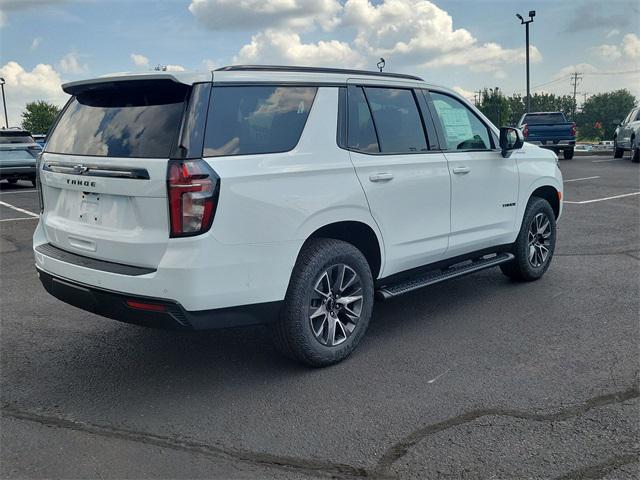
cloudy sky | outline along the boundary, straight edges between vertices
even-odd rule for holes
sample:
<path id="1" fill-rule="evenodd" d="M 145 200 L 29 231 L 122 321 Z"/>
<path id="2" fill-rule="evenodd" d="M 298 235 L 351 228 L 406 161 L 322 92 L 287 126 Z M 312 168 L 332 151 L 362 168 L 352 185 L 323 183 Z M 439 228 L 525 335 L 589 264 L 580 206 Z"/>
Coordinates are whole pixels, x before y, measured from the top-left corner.
<path id="1" fill-rule="evenodd" d="M 534 9 L 538 12 L 531 29 L 533 90 L 565 94 L 571 91 L 569 74 L 575 70 L 584 74 L 578 92 L 589 94 L 626 87 L 640 98 L 640 3 L 636 0 L 527 0 L 136 0 L 0 0 L 0 76 L 5 78 L 10 125 L 17 125 L 26 100 L 42 99 L 61 104 L 66 100 L 59 85 L 66 81 L 122 71 L 145 71 L 160 63 L 174 70 L 204 70 L 235 63 L 291 64 L 373 69 L 379 57 L 387 59 L 387 70 L 417 74 L 430 82 L 452 87 L 469 96 L 476 89 L 499 86 L 506 94 L 525 91 L 524 28 L 514 16 Z"/>

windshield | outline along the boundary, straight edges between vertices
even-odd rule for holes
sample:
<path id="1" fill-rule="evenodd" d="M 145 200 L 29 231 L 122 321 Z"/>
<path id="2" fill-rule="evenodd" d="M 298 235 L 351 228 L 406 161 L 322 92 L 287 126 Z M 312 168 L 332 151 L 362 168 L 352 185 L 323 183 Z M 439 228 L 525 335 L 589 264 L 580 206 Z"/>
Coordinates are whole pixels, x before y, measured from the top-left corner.
<path id="1" fill-rule="evenodd" d="M 13 134 L 6 133 L 2 132 L 4 133 L 0 133 L 0 144 L 25 144 L 23 143 L 31 144 L 35 142 L 32 137 L 25 133 Z"/>
<path id="2" fill-rule="evenodd" d="M 561 113 L 545 113 L 543 114 L 527 114 L 521 123 L 529 125 L 549 124 L 566 123 L 565 116 Z"/>
<path id="3" fill-rule="evenodd" d="M 184 103 L 189 87 L 171 82 L 149 82 L 137 81 L 116 83 L 106 87 L 80 94 L 71 100 L 50 136 L 47 145 L 47 152 L 66 154 L 98 156 L 155 158 L 164 158 L 169 157 L 172 145 L 178 133 L 184 108 Z"/>

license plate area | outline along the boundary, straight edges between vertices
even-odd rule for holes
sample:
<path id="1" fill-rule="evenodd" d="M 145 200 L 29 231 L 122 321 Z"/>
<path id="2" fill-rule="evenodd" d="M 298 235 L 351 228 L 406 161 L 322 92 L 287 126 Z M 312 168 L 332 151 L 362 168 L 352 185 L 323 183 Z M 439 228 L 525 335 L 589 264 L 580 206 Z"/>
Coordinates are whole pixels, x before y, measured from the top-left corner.
<path id="1" fill-rule="evenodd" d="M 80 201 L 79 212 L 79 216 L 78 220 L 83 223 L 90 224 L 94 224 L 98 225 L 102 223 L 102 206 L 104 203 L 104 199 L 101 203 L 101 196 L 104 198 L 104 195 L 96 193 L 82 192 Z"/>

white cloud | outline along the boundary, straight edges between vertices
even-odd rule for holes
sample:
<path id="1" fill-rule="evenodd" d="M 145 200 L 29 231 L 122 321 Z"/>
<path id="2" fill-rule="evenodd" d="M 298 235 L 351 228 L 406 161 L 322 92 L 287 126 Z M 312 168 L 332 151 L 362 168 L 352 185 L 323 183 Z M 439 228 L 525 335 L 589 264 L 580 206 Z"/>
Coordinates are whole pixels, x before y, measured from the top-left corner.
<path id="1" fill-rule="evenodd" d="M 10 126 L 18 126 L 21 122 L 21 114 L 27 101 L 43 100 L 62 106 L 68 97 L 60 88 L 62 81 L 60 75 L 51 64 L 38 64 L 30 71 L 25 70 L 20 64 L 14 61 L 10 61 L 0 68 L 0 76 L 6 80 L 5 90 Z"/>
<path id="2" fill-rule="evenodd" d="M 185 71 L 185 68 L 184 67 L 180 65 L 175 65 L 169 64 L 164 66 L 164 70 L 170 72 L 181 72 Z"/>
<path id="3" fill-rule="evenodd" d="M 4 27 L 7 23 L 7 16 L 5 12 L 1 10 L 0 11 L 0 28 Z"/>
<path id="4" fill-rule="evenodd" d="M 8 17 L 7 12 L 11 12 L 31 8 L 40 8 L 52 5 L 61 4 L 70 0 L 0 0 L 0 28 L 6 25 L 8 21 Z"/>
<path id="5" fill-rule="evenodd" d="M 61 59 L 59 63 L 59 67 L 62 72 L 72 74 L 80 74 L 87 73 L 89 69 L 87 64 L 81 64 L 77 54 L 73 52 L 70 52 Z"/>
<path id="6" fill-rule="evenodd" d="M 630 33 L 625 35 L 619 45 L 603 44 L 592 48 L 591 50 L 599 57 L 603 60 L 611 62 L 621 59 L 624 55 L 625 60 L 633 62 L 640 60 L 640 39 L 637 35 Z"/>
<path id="7" fill-rule="evenodd" d="M 465 89 L 459 86 L 455 86 L 451 89 L 463 97 L 471 101 L 474 101 L 475 92 L 468 90 Z"/>
<path id="8" fill-rule="evenodd" d="M 507 49 L 496 43 L 479 44 L 467 29 L 454 28 L 452 17 L 445 11 L 428 0 L 385 0 L 374 5 L 368 0 L 347 0 L 339 11 L 331 9 L 334 26 L 340 24 L 340 33 L 353 36 L 347 41 L 333 40 L 305 43 L 298 31 L 290 28 L 268 29 L 252 36 L 251 42 L 243 46 L 235 58 L 234 62 L 259 63 L 290 63 L 306 65 L 325 65 L 351 67 L 375 64 L 378 58 L 383 57 L 396 67 L 424 67 L 435 68 L 457 66 L 468 67 L 475 72 L 488 72 L 498 79 L 503 79 L 507 75 L 501 68 L 515 62 L 524 63 L 525 49 Z M 263 8 L 276 10 L 283 15 L 300 5 L 294 0 L 274 0 L 264 4 Z M 192 0 L 192 13 L 198 5 L 227 4 L 231 0 Z M 539 62 L 543 56 L 536 47 L 531 46 L 531 62 Z M 235 2 L 236 8 L 246 8 L 254 4 L 254 0 Z M 303 13 L 294 19 L 298 23 L 309 19 Z M 289 16 L 287 21 L 292 22 L 293 18 Z"/>
<path id="9" fill-rule="evenodd" d="M 619 59 L 622 55 L 618 46 L 614 45 L 606 44 L 602 44 L 591 49 L 595 55 L 605 61 L 614 61 Z"/>
<path id="10" fill-rule="evenodd" d="M 640 60 L 640 39 L 636 34 L 629 33 L 624 36 L 622 43 L 622 48 L 626 56 L 631 60 Z"/>
<path id="11" fill-rule="evenodd" d="M 316 43 L 303 43 L 297 33 L 267 30 L 252 37 L 251 43 L 243 46 L 238 54 L 234 59 L 234 63 L 254 63 L 258 62 L 271 63 L 280 63 L 313 66 L 342 66 L 353 67 L 362 66 L 363 59 L 346 43 L 335 40 L 327 41 L 320 41 Z"/>
<path id="12" fill-rule="evenodd" d="M 306 30 L 318 25 L 325 29 L 330 29 L 338 23 L 337 15 L 342 8 L 338 0 L 192 0 L 189 6 L 189 10 L 200 22 L 209 28 L 216 30 L 268 28 L 284 27 L 299 30 Z"/>
<path id="13" fill-rule="evenodd" d="M 610 38 L 616 36 L 620 34 L 620 32 L 618 29 L 614 29 L 607 33 L 606 38 Z"/>
<path id="14" fill-rule="evenodd" d="M 42 38 L 40 37 L 35 37 L 32 41 L 30 48 L 31 52 L 32 51 L 36 50 L 39 46 L 42 40 Z"/>
<path id="15" fill-rule="evenodd" d="M 130 56 L 131 59 L 136 66 L 143 67 L 148 67 L 149 65 L 149 59 L 145 56 L 141 54 L 132 53 Z"/>

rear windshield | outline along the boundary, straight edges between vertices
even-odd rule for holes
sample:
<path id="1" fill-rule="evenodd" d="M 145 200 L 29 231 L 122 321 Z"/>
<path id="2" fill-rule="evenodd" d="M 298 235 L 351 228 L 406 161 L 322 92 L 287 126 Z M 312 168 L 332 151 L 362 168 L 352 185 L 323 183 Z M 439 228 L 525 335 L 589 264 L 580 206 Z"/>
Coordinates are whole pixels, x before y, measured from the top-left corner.
<path id="1" fill-rule="evenodd" d="M 208 117 L 204 145 L 204 156 L 244 155 L 285 152 L 293 149 L 298 142 L 305 124 L 317 90 L 317 87 L 273 86 L 214 86 Z"/>
<path id="2" fill-rule="evenodd" d="M 18 133 L 0 132 L 0 144 L 17 144 L 26 143 L 30 144 L 34 143 L 34 139 L 27 134 L 23 133 Z"/>
<path id="3" fill-rule="evenodd" d="M 526 114 L 522 122 L 523 124 L 532 125 L 549 124 L 566 123 L 565 116 L 561 113 L 546 113 L 542 114 Z"/>
<path id="4" fill-rule="evenodd" d="M 177 137 L 181 122 L 188 87 L 174 82 L 138 82 L 115 83 L 106 88 L 95 90 L 80 94 L 72 99 L 59 120 L 47 143 L 47 152 L 66 154 L 99 156 L 154 158 L 164 158 L 170 155 L 172 144 Z"/>

